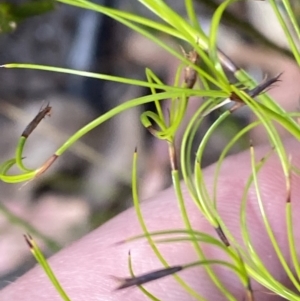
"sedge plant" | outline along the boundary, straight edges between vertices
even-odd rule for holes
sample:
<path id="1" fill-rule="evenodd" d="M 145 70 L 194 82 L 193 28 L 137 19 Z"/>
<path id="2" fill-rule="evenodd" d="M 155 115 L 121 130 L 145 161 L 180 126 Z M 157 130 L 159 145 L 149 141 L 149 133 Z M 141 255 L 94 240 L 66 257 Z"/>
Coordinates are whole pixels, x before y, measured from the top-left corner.
<path id="1" fill-rule="evenodd" d="M 137 166 L 138 162 L 138 150 L 134 151 L 132 174 L 132 197 L 137 216 L 143 231 L 140 236 L 124 238 L 124 242 L 145 238 L 164 268 L 141 275 L 135 274 L 130 253 L 128 259 L 130 277 L 119 280 L 119 289 L 136 286 L 151 300 L 161 300 L 143 286 L 146 282 L 157 281 L 163 277 L 174 277 L 178 284 L 196 300 L 207 300 L 180 277 L 180 271 L 191 268 L 205 269 L 207 275 L 224 296 L 224 300 L 238 300 L 215 274 L 214 266 L 221 266 L 234 273 L 244 288 L 247 300 L 254 300 L 255 296 L 251 283 L 253 279 L 271 293 L 289 300 L 300 300 L 300 266 L 296 241 L 294 235 L 291 195 L 291 176 L 299 171 L 285 150 L 282 139 L 275 124 L 281 126 L 296 139 L 300 141 L 300 126 L 297 121 L 298 112 L 288 113 L 273 100 L 266 92 L 272 84 L 280 80 L 280 75 L 258 84 L 245 70 L 240 68 L 217 47 L 218 30 L 224 13 L 236 0 L 224 0 L 215 10 L 212 17 L 209 34 L 205 33 L 196 14 L 193 0 L 184 0 L 187 18 L 181 16 L 162 0 L 139 0 L 138 2 L 156 15 L 159 19 L 153 20 L 128 12 L 102 6 L 86 0 L 57 0 L 57 2 L 95 11 L 110 17 L 149 39 L 180 61 L 173 85 L 164 84 L 152 70 L 146 69 L 146 81 L 43 65 L 11 63 L 3 65 L 4 68 L 33 69 L 37 72 L 44 71 L 59 72 L 149 88 L 151 94 L 126 101 L 92 121 L 73 135 L 48 158 L 43 165 L 32 170 L 27 168 L 23 162 L 23 149 L 27 139 L 33 129 L 51 109 L 48 105 L 42 109 L 28 126 L 20 138 L 14 158 L 3 163 L 0 169 L 0 179 L 7 183 L 16 183 L 34 180 L 43 173 L 80 138 L 101 124 L 128 109 L 151 102 L 155 104 L 156 112 L 145 111 L 141 115 L 141 124 L 149 130 L 156 138 L 164 141 L 168 146 L 173 186 L 185 228 L 154 232 L 150 232 L 144 220 L 139 198 Z M 263 126 L 267 134 L 271 150 L 260 160 L 256 162 L 255 149 L 250 143 L 249 151 L 251 158 L 252 172 L 244 188 L 239 215 L 242 243 L 233 236 L 218 211 L 217 192 L 219 174 L 225 157 L 235 144 L 250 131 L 259 126 Z M 291 258 L 291 263 L 285 259 L 273 231 L 265 209 L 259 181 L 259 172 L 274 153 L 278 156 L 285 180 L 286 190 L 285 211 L 282 216 L 286 223 L 288 242 Z M 243 128 L 228 141 L 221 154 L 215 168 L 213 193 L 206 186 L 202 167 L 203 155 L 212 136 L 241 106 L 247 106 L 256 117 L 255 121 Z M 247 195 L 252 186 L 254 188 L 263 225 L 277 257 L 288 279 L 293 285 L 293 289 L 276 280 L 260 257 L 252 241 L 247 220 Z M 290 0 L 268 0 L 285 34 L 296 64 L 300 65 L 300 52 L 295 41 L 300 39 L 300 28 Z M 183 265 L 170 266 L 159 250 L 158 243 L 173 243 L 188 240 L 194 249 L 199 260 Z M 182 192 L 182 179 L 201 216 L 205 216 L 219 238 L 193 228 L 186 206 L 186 202 Z M 31 236 L 27 235 L 26 240 L 34 256 L 41 265 L 64 301 L 71 300 L 59 283 L 46 260 Z M 194 96 L 206 99 L 190 119 L 183 135 L 179 155 L 174 145 L 175 138 L 187 110 L 189 99 Z M 207 131 L 197 149 L 195 159 L 192 148 L 196 133 L 206 116 L 217 109 L 221 109 L 221 113 Z M 227 256 L 228 261 L 207 258 L 203 249 L 204 243 L 216 247 Z M 188 51 L 182 51 L 173 48 L 157 37 L 156 32 L 164 33 L 174 39 Z M 171 106 L 167 117 L 164 112 L 161 101 L 168 99 Z M 228 78 L 228 71 L 237 79 L 233 85 Z M 16 164 L 20 172 L 13 175 L 10 170 Z M 179 80 L 182 73 L 184 80 Z M 231 103 L 230 108 L 224 106 Z"/>

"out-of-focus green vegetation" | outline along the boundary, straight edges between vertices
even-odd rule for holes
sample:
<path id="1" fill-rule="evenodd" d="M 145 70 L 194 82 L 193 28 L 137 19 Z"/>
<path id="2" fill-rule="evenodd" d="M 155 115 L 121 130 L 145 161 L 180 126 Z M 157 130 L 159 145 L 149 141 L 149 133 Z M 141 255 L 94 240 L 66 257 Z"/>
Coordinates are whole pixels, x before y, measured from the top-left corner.
<path id="1" fill-rule="evenodd" d="M 55 7 L 54 0 L 31 0 L 25 2 L 21 4 L 15 4 L 10 2 L 12 1 L 7 1 L 0 3 L 0 33 L 5 33 L 10 32 L 16 29 L 18 23 L 29 17 L 38 15 L 52 11 Z"/>

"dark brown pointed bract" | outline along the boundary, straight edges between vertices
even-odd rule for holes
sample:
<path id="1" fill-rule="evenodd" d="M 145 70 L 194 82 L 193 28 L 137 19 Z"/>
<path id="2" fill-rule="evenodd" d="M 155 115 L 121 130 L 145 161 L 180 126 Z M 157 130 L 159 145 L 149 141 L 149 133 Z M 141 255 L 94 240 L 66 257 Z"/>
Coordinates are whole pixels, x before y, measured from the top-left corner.
<path id="1" fill-rule="evenodd" d="M 172 266 L 174 267 L 170 267 L 163 269 L 158 270 L 151 272 L 135 277 L 130 278 L 118 279 L 122 282 L 120 286 L 118 286 L 116 290 L 119 290 L 133 286 L 138 286 L 167 276 L 171 275 L 182 270 L 184 268 L 181 266 Z"/>
<path id="2" fill-rule="evenodd" d="M 23 137 L 28 138 L 28 137 L 38 125 L 41 121 L 46 115 L 50 116 L 51 114 L 52 107 L 48 103 L 46 106 L 46 107 L 40 109 L 40 110 L 33 120 L 29 123 L 21 135 Z"/>
<path id="3" fill-rule="evenodd" d="M 215 229 L 216 231 L 221 240 L 227 247 L 231 245 L 230 244 L 221 227 L 219 226 L 216 228 Z"/>
<path id="4" fill-rule="evenodd" d="M 29 234 L 25 234 L 23 235 L 25 239 L 25 240 L 28 245 L 30 249 L 33 249 L 33 246 L 31 242 L 32 238 Z"/>

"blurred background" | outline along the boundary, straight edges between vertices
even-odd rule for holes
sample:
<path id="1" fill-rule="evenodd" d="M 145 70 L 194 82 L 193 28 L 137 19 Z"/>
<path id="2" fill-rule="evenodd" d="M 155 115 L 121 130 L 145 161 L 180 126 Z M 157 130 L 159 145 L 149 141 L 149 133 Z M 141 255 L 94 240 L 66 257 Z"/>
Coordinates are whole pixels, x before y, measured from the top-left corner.
<path id="1" fill-rule="evenodd" d="M 131 206 L 131 175 L 132 155 L 136 145 L 139 150 L 140 197 L 143 201 L 171 184 L 167 147 L 164 143 L 153 138 L 142 126 L 139 118 L 142 111 L 154 109 L 149 105 L 127 111 L 95 129 L 75 144 L 61 157 L 40 178 L 25 185 L 0 183 L 0 287 L 4 287 L 34 265 L 34 261 L 22 237 L 25 227 L 32 227 L 30 233 L 37 238 L 45 253 L 49 255 L 85 234 L 120 212 Z M 50 65 L 145 80 L 145 67 L 151 68 L 166 84 L 172 84 L 179 62 L 156 45 L 114 21 L 97 13 L 59 4 L 52 0 L 11 0 L 0 2 L 0 64 L 17 62 Z M 28 139 L 24 153 L 24 164 L 30 168 L 37 168 L 48 159 L 67 138 L 89 122 L 121 103 L 150 93 L 147 89 L 63 74 L 19 69 L 0 69 L 0 153 L 1 163 L 13 157 L 18 140 L 25 127 L 48 101 L 52 108 L 51 117 L 46 117 Z M 219 47 L 239 66 L 244 68 L 259 81 L 282 72 L 281 81 L 270 90 L 270 94 L 288 111 L 298 110 L 300 90 L 300 70 L 293 61 L 283 34 L 267 1 L 240 1 L 224 14 L 223 22 L 219 32 Z M 205 166 L 214 162 L 230 138 L 254 118 L 246 108 L 241 108 L 216 133 L 209 143 L 204 159 Z M 131 12 L 151 18 L 156 18 L 135 0 L 95 0 L 92 2 Z M 202 27 L 208 32 L 212 13 L 218 5 L 217 0 L 194 0 Z M 231 151 L 236 153 L 248 147 L 250 137 L 256 144 L 264 143 L 267 138 L 263 131 L 256 129 Z M 219 116 L 217 111 L 206 118 L 195 139 L 195 149 L 209 126 Z M 184 0 L 168 0 L 169 5 L 185 17 Z M 194 98 L 190 102 L 186 122 L 203 100 Z M 161 35 L 158 31 L 157 36 L 179 50 L 180 42 Z M 300 17 L 300 1 L 294 1 L 294 9 Z M 180 144 L 180 133 L 176 143 Z"/>

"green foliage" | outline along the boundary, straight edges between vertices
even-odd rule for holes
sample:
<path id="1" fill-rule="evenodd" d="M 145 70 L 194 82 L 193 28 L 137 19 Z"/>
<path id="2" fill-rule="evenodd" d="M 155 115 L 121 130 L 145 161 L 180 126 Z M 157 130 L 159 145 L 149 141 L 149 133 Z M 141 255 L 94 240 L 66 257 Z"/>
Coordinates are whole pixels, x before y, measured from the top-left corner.
<path id="1" fill-rule="evenodd" d="M 288 114 L 271 97 L 264 93 L 253 99 L 250 92 L 257 84 L 245 71 L 239 68 L 217 48 L 217 34 L 222 17 L 228 6 L 237 1 L 231 0 L 223 1 L 214 12 L 209 35 L 206 35 L 198 22 L 192 0 L 185 0 L 188 21 L 178 14 L 162 0 L 140 0 L 139 2 L 159 17 L 160 21 L 155 21 L 127 12 L 101 6 L 85 0 L 57 0 L 59 2 L 95 11 L 107 15 L 156 43 L 180 61 L 173 85 L 165 85 L 150 69 L 146 70 L 147 81 L 142 81 L 50 66 L 12 63 L 4 65 L 5 68 L 23 68 L 72 74 L 150 88 L 152 94 L 127 101 L 114 108 L 85 126 L 72 136 L 40 167 L 34 170 L 29 170 L 22 164 L 22 151 L 27 138 L 21 137 L 16 153 L 16 157 L 4 163 L 0 169 L 0 179 L 5 182 L 14 183 L 31 180 L 47 170 L 50 165 L 79 139 L 97 126 L 120 113 L 131 108 L 153 101 L 157 112 L 144 112 L 141 116 L 141 122 L 154 136 L 168 143 L 173 184 L 185 228 L 152 233 L 148 231 L 139 203 L 137 167 L 137 152 L 134 153 L 132 177 L 132 190 L 134 206 L 144 234 L 131 239 L 146 239 L 156 255 L 169 272 L 170 266 L 157 247 L 161 234 L 165 238 L 159 242 L 169 243 L 185 240 L 192 243 L 199 260 L 180 267 L 186 269 L 196 265 L 206 270 L 208 276 L 227 300 L 236 300 L 235 296 L 229 291 L 215 273 L 213 266 L 220 265 L 235 273 L 243 286 L 248 297 L 252 301 L 251 278 L 272 292 L 289 300 L 299 300 L 300 284 L 299 280 L 300 268 L 294 235 L 290 202 L 287 200 L 285 217 L 287 228 L 288 241 L 292 262 L 290 266 L 284 257 L 272 229 L 265 210 L 258 179 L 258 175 L 271 153 L 276 152 L 279 158 L 286 181 L 287 193 L 289 195 L 291 173 L 297 168 L 291 163 L 275 124 L 278 124 L 300 141 L 300 127 L 294 118 L 300 114 Z M 230 232 L 218 211 L 216 194 L 220 169 L 227 153 L 248 131 L 262 124 L 268 136 L 272 150 L 260 161 L 256 163 L 254 148 L 250 146 L 252 173 L 245 186 L 240 209 L 240 229 L 244 244 L 239 243 Z M 203 174 L 202 166 L 203 154 L 211 137 L 231 116 L 231 110 L 225 110 L 211 126 L 198 146 L 195 160 L 192 159 L 192 145 L 196 132 L 207 115 L 218 108 L 233 101 L 247 106 L 258 119 L 237 132 L 231 137 L 220 156 L 215 169 L 214 192 L 212 196 L 208 193 Z M 285 273 L 296 289 L 292 290 L 276 280 L 259 256 L 251 240 L 247 223 L 247 194 L 252 185 L 255 189 L 258 205 L 265 230 Z M 295 42 L 300 36 L 299 24 L 289 1 L 283 0 L 280 6 L 276 0 L 269 1 L 285 33 L 295 60 L 300 66 L 300 53 Z M 179 174 L 181 168 L 185 185 L 200 214 L 204 216 L 219 235 L 219 241 L 206 233 L 201 233 L 193 229 L 182 192 Z M 199 107 L 190 120 L 182 139 L 179 167 L 175 159 L 174 138 L 185 115 L 190 96 L 206 97 L 206 101 Z M 210 244 L 217 247 L 229 258 L 230 262 L 206 259 L 201 243 Z M 180 44 L 188 44 L 192 51 L 186 56 L 155 36 L 157 31 L 172 37 Z M 152 300 L 159 300 L 139 284 L 142 279 L 134 275 L 131 259 L 129 256 L 129 268 L 132 278 L 123 280 L 124 287 L 131 286 L 126 281 L 135 284 Z M 53 277 L 45 260 L 41 260 L 41 254 L 35 250 L 34 254 L 65 301 L 69 300 Z M 178 284 L 197 300 L 206 300 L 178 275 L 173 274 Z M 170 101 L 170 116 L 164 116 L 161 101 L 166 99 Z M 229 69 L 236 79 L 237 84 L 232 84 L 227 77 L 225 69 Z M 10 174 L 10 168 L 16 163 L 20 170 L 20 174 Z M 179 82 L 179 73 L 186 72 L 183 82 Z M 194 86 L 194 75 L 198 78 L 200 83 Z M 199 68 L 198 59 L 204 64 L 206 68 Z"/>
<path id="2" fill-rule="evenodd" d="M 13 31 L 17 26 L 17 24 L 25 19 L 35 16 L 43 14 L 53 10 L 55 7 L 55 0 L 29 0 L 24 3 L 19 5 L 11 3 L 11 1 L 7 1 L 0 3 L 0 33 L 5 33 Z"/>

